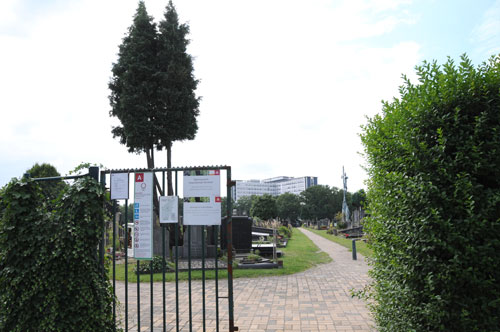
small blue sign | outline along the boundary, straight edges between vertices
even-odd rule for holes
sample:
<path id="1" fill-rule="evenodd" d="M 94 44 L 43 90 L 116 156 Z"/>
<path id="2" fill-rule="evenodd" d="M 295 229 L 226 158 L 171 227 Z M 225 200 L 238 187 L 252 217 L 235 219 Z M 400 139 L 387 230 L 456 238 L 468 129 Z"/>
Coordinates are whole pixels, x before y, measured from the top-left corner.
<path id="1" fill-rule="evenodd" d="M 139 213 L 139 209 L 137 207 L 135 210 L 134 208 L 134 213 Z"/>
<path id="2" fill-rule="evenodd" d="M 134 203 L 134 208 L 139 208 L 139 203 Z"/>
<path id="3" fill-rule="evenodd" d="M 137 213 L 138 214 L 134 214 L 134 219 L 138 220 L 139 218 L 139 214 Z"/>

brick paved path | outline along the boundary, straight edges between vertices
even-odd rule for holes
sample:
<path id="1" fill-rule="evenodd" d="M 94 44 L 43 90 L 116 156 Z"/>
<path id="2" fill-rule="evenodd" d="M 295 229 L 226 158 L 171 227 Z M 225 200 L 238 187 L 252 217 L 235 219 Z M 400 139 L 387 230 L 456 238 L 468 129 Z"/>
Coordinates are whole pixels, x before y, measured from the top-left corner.
<path id="1" fill-rule="evenodd" d="M 358 254 L 358 260 L 353 262 L 351 253 L 345 248 L 304 229 L 299 229 L 306 235 L 322 250 L 328 253 L 335 261 L 289 276 L 234 279 L 234 301 L 235 325 L 239 327 L 239 331 L 259 332 L 298 331 L 371 331 L 372 319 L 363 302 L 350 296 L 350 289 L 361 289 L 369 280 L 367 275 L 368 267 L 362 256 Z M 202 331 L 202 314 L 201 281 L 192 282 L 193 306 L 193 331 Z M 141 331 L 150 331 L 150 295 L 149 284 L 143 283 L 141 287 Z M 206 331 L 215 331 L 215 310 L 214 281 L 206 281 L 207 296 L 206 323 Z M 154 302 L 153 306 L 154 316 L 154 332 L 162 330 L 162 283 L 155 283 L 153 287 Z M 175 283 L 166 283 L 167 301 L 167 331 L 175 331 Z M 188 318 L 188 283 L 182 281 L 179 285 L 180 291 L 180 313 L 181 331 L 189 331 Z M 137 284 L 129 284 L 129 331 L 137 331 L 136 316 L 137 311 L 136 292 Z M 225 319 L 220 324 L 220 331 L 228 331 L 227 318 L 227 300 L 220 299 L 220 317 Z M 117 281 L 117 295 L 122 304 L 124 299 L 124 283 Z M 219 280 L 219 293 L 222 297 L 227 294 L 227 280 Z M 119 314 L 123 317 L 123 304 Z"/>

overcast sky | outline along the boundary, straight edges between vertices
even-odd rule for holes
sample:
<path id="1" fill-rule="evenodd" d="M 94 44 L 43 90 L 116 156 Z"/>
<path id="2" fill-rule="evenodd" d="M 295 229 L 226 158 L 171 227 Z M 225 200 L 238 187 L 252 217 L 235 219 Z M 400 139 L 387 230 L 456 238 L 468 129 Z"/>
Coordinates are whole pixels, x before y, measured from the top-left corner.
<path id="1" fill-rule="evenodd" d="M 402 73 L 414 78 L 414 67 L 424 60 L 444 62 L 447 56 L 457 60 L 462 53 L 467 53 L 476 66 L 500 51 L 500 0 L 403 0 L 399 1 L 383 0 L 301 0 L 175 0 L 181 22 L 189 22 L 191 30 L 189 52 L 194 57 L 195 75 L 201 81 L 197 94 L 203 98 L 200 107 L 199 130 L 195 140 L 173 143 L 173 166 L 215 165 L 232 165 L 234 179 L 260 179 L 277 176 L 317 176 L 320 184 L 342 187 L 341 172 L 344 164 L 348 177 L 348 190 L 353 192 L 364 187 L 366 176 L 359 134 L 366 119 L 381 111 L 381 101 L 397 97 Z M 118 123 L 109 117 L 108 86 L 112 64 L 117 58 L 118 47 L 132 21 L 138 2 L 134 0 L 0 0 L 0 186 L 21 175 L 35 163 L 49 162 L 64 174 L 82 162 L 92 162 L 111 168 L 146 167 L 146 156 L 130 154 L 111 134 L 111 128 Z M 146 0 L 146 7 L 157 22 L 162 18 L 167 0 Z M 166 165 L 165 151 L 156 156 L 156 166 Z"/>

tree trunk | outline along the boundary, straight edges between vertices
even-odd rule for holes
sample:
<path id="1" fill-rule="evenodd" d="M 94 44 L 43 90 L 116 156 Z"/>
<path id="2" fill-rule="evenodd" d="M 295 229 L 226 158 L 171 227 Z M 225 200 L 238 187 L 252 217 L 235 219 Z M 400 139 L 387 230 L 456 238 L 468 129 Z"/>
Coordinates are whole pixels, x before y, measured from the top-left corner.
<path id="1" fill-rule="evenodd" d="M 157 175 L 153 174 L 154 188 L 153 193 L 154 191 L 153 207 L 154 211 L 153 222 L 153 255 L 162 255 L 162 229 L 159 223 L 159 204 L 158 191 L 162 196 L 162 191 L 156 176 Z M 154 161 L 154 147 L 146 150 L 147 164 L 147 168 L 151 169 L 155 168 Z M 165 238 L 166 244 L 166 257 L 168 257 L 169 240 L 169 236 L 168 231 Z"/>
<path id="2" fill-rule="evenodd" d="M 173 192 L 172 175 L 171 171 L 167 171 L 167 185 L 168 191 L 167 189 L 168 196 L 172 196 L 174 194 Z M 171 169 L 171 156 L 172 142 L 169 142 L 167 145 L 166 149 L 167 151 L 167 168 Z"/>
<path id="3" fill-rule="evenodd" d="M 159 189 L 161 195 L 161 190 L 162 189 L 158 188 L 159 184 L 155 174 L 153 174 L 154 188 L 153 193 L 154 191 L 154 200 L 153 198 L 154 212 L 156 218 L 159 214 L 159 210 L 158 195 L 157 189 Z M 152 146 L 152 148 L 146 150 L 147 164 L 147 168 L 152 170 L 155 166 L 154 165 L 154 149 Z"/>
<path id="4" fill-rule="evenodd" d="M 173 196 L 174 194 L 172 180 L 172 175 L 171 171 L 167 171 L 167 187 L 166 191 L 168 196 Z M 177 225 L 173 224 L 168 224 L 170 247 L 171 250 L 174 245 L 175 241 L 175 231 L 174 227 Z M 171 154 L 172 142 L 171 142 L 166 146 L 167 156 L 167 168 L 170 169 L 171 167 Z M 179 247 L 181 246 L 183 242 L 182 236 L 183 235 L 179 234 L 178 239 Z"/>
<path id="5" fill-rule="evenodd" d="M 147 168 L 154 168 L 154 159 L 152 155 L 154 153 L 153 148 L 150 148 L 146 150 L 147 164 Z"/>

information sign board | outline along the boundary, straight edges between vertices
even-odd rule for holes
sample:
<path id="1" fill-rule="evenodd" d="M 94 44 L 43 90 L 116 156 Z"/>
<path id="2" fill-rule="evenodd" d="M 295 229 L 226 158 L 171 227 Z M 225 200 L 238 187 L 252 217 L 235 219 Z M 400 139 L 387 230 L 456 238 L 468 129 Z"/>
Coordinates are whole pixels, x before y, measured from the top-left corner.
<path id="1" fill-rule="evenodd" d="M 197 171 L 200 173 L 206 173 L 202 175 L 196 175 L 196 172 L 188 171 L 184 171 L 183 184 L 183 197 L 203 197 L 220 196 L 220 173 L 217 169 L 217 171 Z"/>
<path id="2" fill-rule="evenodd" d="M 221 204 L 220 200 L 214 200 L 209 202 L 184 202 L 184 225 L 221 225 Z"/>
<path id="3" fill-rule="evenodd" d="M 160 216 L 160 223 L 178 223 L 178 196 L 161 196 L 159 200 Z"/>
<path id="4" fill-rule="evenodd" d="M 111 173 L 111 185 L 110 189 L 111 193 L 111 200 L 125 199 L 129 199 L 129 173 Z"/>
<path id="5" fill-rule="evenodd" d="M 188 171 L 184 172 L 183 183 L 183 190 L 184 196 L 183 211 L 184 217 L 183 221 L 185 225 L 220 225 L 221 221 L 221 208 L 220 185 L 220 170 L 212 170 L 210 171 Z"/>
<path id="6" fill-rule="evenodd" d="M 153 173 L 149 172 L 145 172 L 143 173 L 135 173 L 134 194 L 134 257 L 137 259 L 152 260 L 153 256 Z"/>

